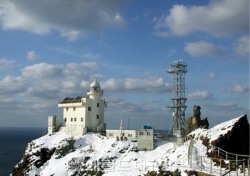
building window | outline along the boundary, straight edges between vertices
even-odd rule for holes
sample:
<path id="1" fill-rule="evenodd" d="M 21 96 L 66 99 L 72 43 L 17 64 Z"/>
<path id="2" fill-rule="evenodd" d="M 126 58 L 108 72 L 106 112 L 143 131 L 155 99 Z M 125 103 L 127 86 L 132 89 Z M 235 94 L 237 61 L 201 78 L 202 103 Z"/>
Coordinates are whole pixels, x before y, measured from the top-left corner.
<path id="1" fill-rule="evenodd" d="M 143 134 L 142 130 L 140 133 L 139 131 L 139 135 L 143 135 Z"/>
<path id="2" fill-rule="evenodd" d="M 147 135 L 150 135 L 150 132 L 147 132 Z"/>
<path id="3" fill-rule="evenodd" d="M 73 111 L 77 110 L 76 109 L 76 107 L 73 107 Z"/>
<path id="4" fill-rule="evenodd" d="M 67 118 L 65 116 L 64 121 L 65 122 L 67 122 Z"/>
<path id="5" fill-rule="evenodd" d="M 73 120 L 73 118 L 71 118 L 71 123 Z"/>
<path id="6" fill-rule="evenodd" d="M 77 118 L 74 118 L 75 123 L 77 120 Z"/>
<path id="7" fill-rule="evenodd" d="M 128 137 L 132 137 L 132 134 L 128 134 Z"/>
<path id="8" fill-rule="evenodd" d="M 99 103 L 97 103 L 97 107 L 99 107 Z"/>
<path id="9" fill-rule="evenodd" d="M 113 137 L 113 134 L 111 133 L 108 134 L 110 135 L 108 136 Z"/>
<path id="10" fill-rule="evenodd" d="M 98 118 L 96 119 L 99 119 L 99 115 L 95 116 Z"/>
<path id="11" fill-rule="evenodd" d="M 91 107 L 88 107 L 88 111 L 91 111 Z"/>
<path id="12" fill-rule="evenodd" d="M 66 107 L 66 111 L 68 111 L 68 107 Z"/>
<path id="13" fill-rule="evenodd" d="M 83 122 L 83 118 L 81 118 L 81 122 Z"/>

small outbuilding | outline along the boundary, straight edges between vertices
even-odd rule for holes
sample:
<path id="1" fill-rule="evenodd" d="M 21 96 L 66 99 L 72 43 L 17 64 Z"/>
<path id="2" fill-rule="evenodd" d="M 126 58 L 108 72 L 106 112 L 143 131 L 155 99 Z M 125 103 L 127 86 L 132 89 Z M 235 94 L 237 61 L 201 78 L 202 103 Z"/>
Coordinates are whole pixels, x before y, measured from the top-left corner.
<path id="1" fill-rule="evenodd" d="M 138 129 L 137 132 L 137 149 L 140 150 L 153 150 L 154 148 L 154 129 L 146 128 L 144 129 Z"/>

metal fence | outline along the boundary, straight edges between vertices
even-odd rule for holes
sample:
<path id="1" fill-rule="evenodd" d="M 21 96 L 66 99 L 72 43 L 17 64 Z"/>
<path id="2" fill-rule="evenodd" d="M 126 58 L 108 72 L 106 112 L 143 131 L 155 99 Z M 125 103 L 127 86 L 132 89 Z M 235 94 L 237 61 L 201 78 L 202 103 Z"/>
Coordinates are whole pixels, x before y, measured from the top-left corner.
<path id="1" fill-rule="evenodd" d="M 218 153 L 216 158 L 210 158 L 206 156 L 195 156 L 193 155 L 194 149 L 194 140 L 190 139 L 184 139 L 183 141 L 187 140 L 191 140 L 190 141 L 188 149 L 188 161 L 190 168 L 193 168 L 194 163 L 196 167 L 195 169 L 197 169 L 197 165 L 200 171 L 203 172 L 213 175 L 218 175 L 222 176 L 227 175 L 246 176 L 250 176 L 250 156 L 248 155 L 244 155 L 231 153 L 217 147 L 214 147 L 210 150 L 214 153 Z M 196 161 L 196 163 L 192 162 Z M 193 158 L 196 157 L 195 159 Z"/>

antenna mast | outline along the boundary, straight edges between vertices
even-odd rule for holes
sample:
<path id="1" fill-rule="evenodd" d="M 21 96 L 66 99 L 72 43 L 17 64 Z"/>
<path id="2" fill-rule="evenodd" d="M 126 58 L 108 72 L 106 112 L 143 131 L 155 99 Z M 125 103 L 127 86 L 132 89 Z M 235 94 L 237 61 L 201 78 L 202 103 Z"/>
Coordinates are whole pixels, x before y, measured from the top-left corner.
<path id="1" fill-rule="evenodd" d="M 185 75 L 187 72 L 187 68 L 186 70 L 187 64 L 181 61 L 183 60 L 177 60 L 179 61 L 174 61 L 172 65 L 171 63 L 171 68 L 167 70 L 167 73 L 173 75 L 173 94 L 171 99 L 172 101 L 172 106 L 166 106 L 173 112 L 172 117 L 172 121 L 170 126 L 169 133 L 170 136 L 179 137 L 183 137 L 185 132 L 184 133 L 185 117 L 185 111 L 187 107 L 185 104 L 187 99 L 185 96 Z"/>

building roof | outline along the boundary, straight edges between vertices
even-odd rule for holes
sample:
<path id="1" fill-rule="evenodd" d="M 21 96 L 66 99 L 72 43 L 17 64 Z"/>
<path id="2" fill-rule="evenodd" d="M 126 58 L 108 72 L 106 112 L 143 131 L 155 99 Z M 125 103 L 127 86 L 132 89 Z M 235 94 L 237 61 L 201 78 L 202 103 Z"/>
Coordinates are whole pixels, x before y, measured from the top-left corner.
<path id="1" fill-rule="evenodd" d="M 83 100 L 81 99 L 85 97 L 79 96 L 78 96 L 74 98 L 69 97 L 65 97 L 60 103 L 59 101 L 60 104 L 69 103 L 75 103 L 80 102 Z"/>

